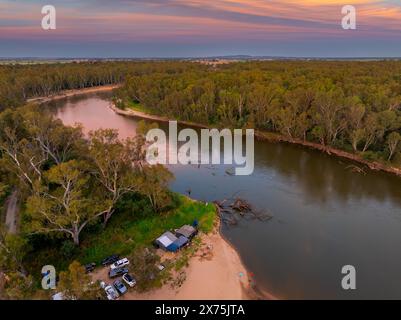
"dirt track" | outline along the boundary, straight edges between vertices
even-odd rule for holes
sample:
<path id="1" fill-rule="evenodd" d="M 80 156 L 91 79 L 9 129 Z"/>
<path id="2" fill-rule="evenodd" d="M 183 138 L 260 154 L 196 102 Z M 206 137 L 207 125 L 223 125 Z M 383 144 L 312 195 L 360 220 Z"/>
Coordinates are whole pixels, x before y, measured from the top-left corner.
<path id="1" fill-rule="evenodd" d="M 17 223 L 19 207 L 18 206 L 18 192 L 15 190 L 8 198 L 6 202 L 6 216 L 5 223 L 8 229 L 8 233 L 15 234 L 17 231 Z"/>

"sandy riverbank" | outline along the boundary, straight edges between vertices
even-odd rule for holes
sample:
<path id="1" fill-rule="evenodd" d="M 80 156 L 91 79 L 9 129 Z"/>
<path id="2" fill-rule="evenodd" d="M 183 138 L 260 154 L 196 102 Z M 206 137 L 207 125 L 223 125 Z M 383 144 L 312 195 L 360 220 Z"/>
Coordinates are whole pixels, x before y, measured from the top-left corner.
<path id="1" fill-rule="evenodd" d="M 354 162 L 367 166 L 371 170 L 387 172 L 401 177 L 401 168 L 390 166 L 380 162 L 366 160 L 360 155 L 322 145 L 312 142 L 306 141 L 299 139 L 291 139 L 277 133 L 255 130 L 255 137 L 259 139 L 274 142 L 283 142 L 298 145 L 317 150 Z M 102 86 L 64 91 L 58 94 L 45 97 L 39 97 L 28 99 L 27 102 L 31 102 L 42 103 L 82 94 L 111 91 L 121 85 L 108 85 Z M 151 120 L 165 122 L 172 120 L 166 117 L 154 115 L 139 111 L 130 109 L 128 110 L 122 110 L 118 108 L 112 103 L 110 103 L 110 108 L 120 115 L 135 117 Z M 200 128 L 210 128 L 206 125 L 185 121 L 178 121 L 178 123 Z"/>
<path id="2" fill-rule="evenodd" d="M 173 121 L 173 120 L 166 117 L 151 114 L 131 109 L 120 109 L 115 106 L 114 103 L 111 102 L 109 106 L 115 113 L 126 116 L 133 117 L 142 118 L 144 119 L 157 121 L 164 122 Z M 203 128 L 209 128 L 205 125 L 186 121 L 176 120 L 174 120 L 178 122 L 177 123 L 194 127 Z"/>
<path id="3" fill-rule="evenodd" d="M 194 256 L 190 258 L 188 266 L 184 271 L 186 275 L 185 280 L 180 287 L 173 287 L 170 283 L 166 284 L 161 288 L 144 293 L 139 293 L 132 289 L 120 299 L 123 300 L 233 300 L 266 299 L 273 299 L 273 297 L 266 294 L 262 297 L 260 293 L 256 293 L 252 279 L 252 276 L 248 273 L 235 249 L 221 236 L 218 230 L 206 235 L 202 234 L 202 244 Z M 102 268 L 93 274 L 94 280 L 102 280 L 108 283 L 112 282 L 107 277 L 108 268 Z"/>
<path id="4" fill-rule="evenodd" d="M 134 291 L 132 291 L 122 298 L 125 299 L 173 300 L 177 299 L 182 300 L 206 300 L 210 299 L 223 300 L 235 300 L 250 299 L 248 294 L 249 290 L 249 281 L 247 272 L 235 250 L 217 233 L 203 236 L 204 247 L 209 246 L 211 252 L 207 258 L 201 258 L 199 252 L 203 249 L 199 249 L 197 254 L 189 260 L 189 266 L 185 269 L 186 278 L 180 288 L 173 288 L 168 284 L 159 289 L 147 293 L 139 294 Z"/>
<path id="5" fill-rule="evenodd" d="M 28 104 L 29 103 L 33 102 L 38 103 L 43 103 L 48 102 L 53 100 L 57 100 L 77 95 L 102 92 L 110 91 L 119 87 L 119 85 L 107 85 L 103 86 L 99 86 L 87 88 L 70 90 L 63 91 L 57 94 L 43 97 L 38 97 L 27 99 Z"/>
<path id="6" fill-rule="evenodd" d="M 273 142 L 282 142 L 301 146 L 316 150 L 357 163 L 361 164 L 369 168 L 370 170 L 386 172 L 401 177 L 401 168 L 393 167 L 377 161 L 370 161 L 365 159 L 360 155 L 326 146 L 320 144 L 299 139 L 291 139 L 276 133 L 260 131 L 261 130 L 255 130 L 255 137 L 258 139 Z M 123 110 L 116 108 L 112 102 L 109 107 L 119 114 L 127 116 L 137 117 L 145 119 L 166 122 L 173 120 L 168 118 L 160 116 L 148 114 L 147 113 L 130 109 L 128 110 Z M 200 128 L 210 128 L 210 126 L 184 121 L 177 121 L 178 123 Z"/>

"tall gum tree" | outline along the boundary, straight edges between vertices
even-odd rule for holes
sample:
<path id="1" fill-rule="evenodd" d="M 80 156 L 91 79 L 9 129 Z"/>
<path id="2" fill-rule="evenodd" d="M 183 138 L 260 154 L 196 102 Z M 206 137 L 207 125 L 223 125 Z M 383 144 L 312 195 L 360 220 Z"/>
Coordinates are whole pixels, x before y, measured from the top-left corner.
<path id="1" fill-rule="evenodd" d="M 115 205 L 122 196 L 128 193 L 138 192 L 138 177 L 145 158 L 143 149 L 144 141 L 141 136 L 126 139 L 122 141 L 118 139 L 118 131 L 110 129 L 101 129 L 90 133 L 89 157 L 92 164 L 91 171 L 92 174 L 102 186 L 104 190 L 104 195 L 107 200 L 108 206 L 104 212 L 103 217 L 104 226 L 105 226 L 113 214 Z"/>
<path id="2" fill-rule="evenodd" d="M 28 198 L 27 203 L 27 209 L 30 219 L 30 228 L 33 233 L 51 233 L 53 232 L 64 233 L 70 236 L 75 244 L 79 246 L 81 231 L 98 217 L 102 216 L 110 206 L 110 201 L 97 197 L 94 190 L 96 186 L 86 172 L 87 164 L 82 161 L 73 160 L 54 166 L 44 174 L 46 183 L 42 183 L 38 192 Z"/>

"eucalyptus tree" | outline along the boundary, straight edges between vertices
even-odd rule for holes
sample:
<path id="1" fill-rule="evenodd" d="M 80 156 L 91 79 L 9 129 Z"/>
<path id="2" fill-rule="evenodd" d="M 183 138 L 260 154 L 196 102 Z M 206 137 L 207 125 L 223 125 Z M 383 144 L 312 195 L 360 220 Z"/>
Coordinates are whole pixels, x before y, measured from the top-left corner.
<path id="1" fill-rule="evenodd" d="M 89 224 L 95 222 L 97 218 L 105 214 L 110 206 L 110 200 L 103 199 L 99 187 L 89 174 L 89 165 L 83 161 L 71 160 L 54 166 L 45 172 L 43 180 L 36 193 L 28 197 L 26 205 L 29 222 L 28 226 L 30 233 L 61 233 L 71 237 L 75 245 L 79 245 L 81 231 Z"/>
<path id="2" fill-rule="evenodd" d="M 5 110 L 0 115 L 0 150 L 2 154 L 1 161 L 2 167 L 10 172 L 20 179 L 19 180 L 29 187 L 33 188 L 35 180 L 40 180 L 42 176 L 43 166 L 47 160 L 47 156 L 32 140 L 25 122 L 24 115 L 25 108 L 21 108 L 14 110 Z"/>
<path id="3" fill-rule="evenodd" d="M 143 168 L 142 174 L 140 177 L 139 192 L 147 197 L 152 207 L 155 212 L 159 212 L 166 207 L 171 204 L 171 198 L 170 194 L 168 190 L 168 185 L 174 178 L 173 174 L 166 168 L 161 165 L 155 165 L 151 166 L 147 166 Z"/>
<path id="4" fill-rule="evenodd" d="M 38 111 L 38 108 L 30 108 L 25 111 L 24 118 L 31 141 L 36 144 L 38 149 L 50 160 L 57 164 L 59 164 L 70 159 L 73 155 L 83 151 L 82 148 L 85 144 L 81 125 L 71 126 L 66 126 L 62 124 L 61 120 L 55 119 L 52 114 Z"/>
<path id="5" fill-rule="evenodd" d="M 389 155 L 387 160 L 390 161 L 392 158 L 400 143 L 401 139 L 401 135 L 397 132 L 391 132 L 388 136 L 386 142 L 389 151 Z"/>
<path id="6" fill-rule="evenodd" d="M 138 179 L 141 168 L 144 164 L 145 159 L 144 140 L 141 135 L 123 140 L 119 139 L 117 130 L 107 129 L 100 129 L 89 133 L 89 151 L 88 156 L 91 163 L 91 173 L 102 186 L 104 198 L 107 200 L 108 205 L 103 214 L 103 221 L 105 226 L 115 211 L 115 206 L 122 196 L 128 193 L 133 193 L 138 191 Z"/>
<path id="7" fill-rule="evenodd" d="M 59 279 L 57 286 L 57 290 L 63 294 L 63 299 L 68 300 L 97 300 L 105 298 L 104 293 L 100 286 L 98 282 L 93 282 L 91 276 L 85 272 L 85 267 L 81 265 L 78 261 L 74 261 L 69 265 L 68 270 L 60 272 Z"/>

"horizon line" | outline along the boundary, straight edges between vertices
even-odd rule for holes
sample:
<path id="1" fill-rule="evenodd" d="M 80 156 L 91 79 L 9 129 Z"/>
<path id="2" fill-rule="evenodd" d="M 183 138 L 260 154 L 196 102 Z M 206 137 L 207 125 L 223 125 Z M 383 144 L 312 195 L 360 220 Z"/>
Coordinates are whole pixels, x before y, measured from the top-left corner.
<path id="1" fill-rule="evenodd" d="M 66 57 L 60 56 L 30 56 L 20 57 L 0 56 L 0 60 L 4 61 L 9 60 L 164 60 L 207 59 L 241 59 L 245 60 L 276 59 L 337 59 L 341 60 L 348 59 L 346 60 L 371 59 L 401 59 L 401 56 L 306 56 L 264 55 L 231 54 L 233 55 L 219 55 L 197 56 L 176 56 L 166 57 L 160 56 L 124 57 L 107 57 L 85 56 Z"/>

